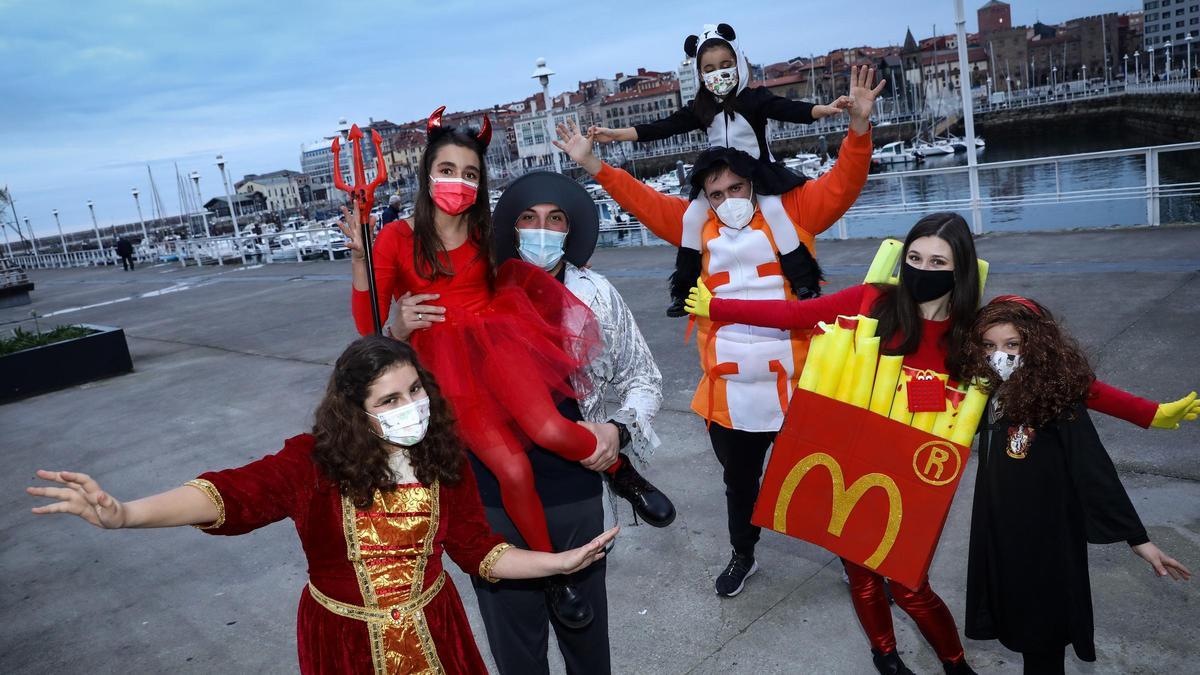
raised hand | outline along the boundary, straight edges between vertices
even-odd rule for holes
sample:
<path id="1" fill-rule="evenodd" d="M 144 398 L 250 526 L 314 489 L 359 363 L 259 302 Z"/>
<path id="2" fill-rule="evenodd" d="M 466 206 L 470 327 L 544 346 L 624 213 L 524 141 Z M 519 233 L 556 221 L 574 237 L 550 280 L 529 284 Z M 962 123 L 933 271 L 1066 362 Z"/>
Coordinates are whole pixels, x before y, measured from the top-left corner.
<path id="1" fill-rule="evenodd" d="M 559 123 L 557 127 L 558 140 L 553 140 L 552 143 L 593 176 L 601 170 L 602 164 L 593 152 L 593 142 L 591 138 L 581 133 L 575 121 L 570 119 L 567 124 Z"/>
<path id="2" fill-rule="evenodd" d="M 364 260 L 365 252 L 362 232 L 356 210 L 343 205 L 341 209 L 343 217 L 337 224 L 341 232 L 347 239 L 347 247 L 351 252 L 352 260 Z M 369 226 L 374 229 L 376 220 L 373 215 L 369 219 Z"/>
<path id="3" fill-rule="evenodd" d="M 869 120 L 874 111 L 875 100 L 886 84 L 886 80 L 882 80 L 872 88 L 876 73 L 875 69 L 864 66 L 854 66 L 851 70 L 848 111 L 851 118 L 851 127 L 858 133 L 864 133 L 869 127 Z"/>
<path id="4" fill-rule="evenodd" d="M 617 526 L 598 536 L 590 542 L 580 547 L 559 553 L 563 568 L 561 573 L 570 574 L 585 568 L 594 562 L 601 559 L 605 556 L 605 548 L 618 534 L 621 527 Z"/>
<path id="5" fill-rule="evenodd" d="M 96 481 L 87 475 L 75 472 L 38 470 L 36 474 L 39 478 L 57 483 L 66 487 L 26 487 L 27 494 L 58 500 L 54 503 L 32 508 L 32 512 L 39 515 L 60 513 L 78 516 L 94 526 L 105 529 L 117 529 L 125 526 L 125 510 L 123 504 L 103 491 Z"/>

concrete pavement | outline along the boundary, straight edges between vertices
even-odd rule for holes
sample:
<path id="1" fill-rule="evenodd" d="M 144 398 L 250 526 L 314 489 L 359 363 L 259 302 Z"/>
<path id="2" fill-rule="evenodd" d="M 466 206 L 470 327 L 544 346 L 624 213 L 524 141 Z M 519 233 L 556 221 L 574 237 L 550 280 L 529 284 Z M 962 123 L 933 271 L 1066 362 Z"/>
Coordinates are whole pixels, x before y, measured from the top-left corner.
<path id="1" fill-rule="evenodd" d="M 68 518 L 36 518 L 27 511 L 36 502 L 22 492 L 36 468 L 69 468 L 89 472 L 120 498 L 132 498 L 175 486 L 207 469 L 236 466 L 278 449 L 284 438 L 306 430 L 334 359 L 353 337 L 346 261 L 196 269 L 165 265 L 128 272 L 110 269 L 34 271 L 33 307 L 0 309 L 0 324 L 27 319 L 30 308 L 51 316 L 40 323 L 90 322 L 122 326 L 129 337 L 133 374 L 0 405 L 0 672 L 295 672 L 294 609 L 307 573 L 293 528 L 283 523 L 234 539 L 207 537 L 193 530 L 103 532 Z M 665 403 L 655 425 L 663 442 L 646 474 L 674 498 L 681 515 L 670 528 L 626 527 L 608 564 L 614 672 L 623 673 L 870 673 L 873 667 L 834 557 L 823 549 L 767 532 L 759 548 L 761 571 L 734 600 L 715 597 L 711 584 L 728 558 L 722 485 L 702 422 L 687 407 L 699 373 L 694 346 L 681 344 L 685 321 L 664 317 L 670 248 L 599 250 L 592 265 L 611 279 L 631 305 L 664 373 Z M 1200 226 L 985 236 L 978 241 L 981 256 L 993 262 L 986 297 L 1013 292 L 1034 296 L 1056 312 L 1086 348 L 1101 379 L 1157 400 L 1172 399 L 1200 386 L 1194 346 L 1200 320 Z M 1200 583 L 1163 582 L 1121 544 L 1090 549 L 1099 661 L 1092 666 L 1068 657 L 1068 673 L 1186 672 L 1193 670 L 1200 638 Z M 1097 425 L 1154 542 L 1200 573 L 1200 424 L 1175 432 L 1145 431 L 1096 415 Z M 971 461 L 949 518 L 930 578 L 962 624 L 970 502 L 975 464 Z M 820 241 L 819 255 L 834 290 L 860 281 L 878 241 Z M 942 672 L 936 658 L 901 611 L 894 612 L 902 657 L 918 673 Z M 981 673 L 1019 673 L 1019 660 L 995 643 L 965 642 L 970 663 Z M 464 576 L 454 571 L 483 652 L 487 643 Z"/>

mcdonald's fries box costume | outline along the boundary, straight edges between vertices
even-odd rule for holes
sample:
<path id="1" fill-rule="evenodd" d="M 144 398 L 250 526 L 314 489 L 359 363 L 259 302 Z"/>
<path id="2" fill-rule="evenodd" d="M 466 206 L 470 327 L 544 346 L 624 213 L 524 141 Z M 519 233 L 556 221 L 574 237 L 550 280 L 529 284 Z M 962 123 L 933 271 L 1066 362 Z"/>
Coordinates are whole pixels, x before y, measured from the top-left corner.
<path id="1" fill-rule="evenodd" d="M 217 521 L 200 529 L 210 534 L 239 535 L 287 518 L 293 520 L 308 562 L 308 584 L 300 593 L 296 630 L 301 673 L 486 673 L 459 596 L 442 565 L 443 550 L 466 572 L 488 578 L 493 565 L 508 545 L 487 525 L 470 465 L 464 462 L 463 475 L 456 485 L 409 483 L 375 493 L 373 503 L 363 510 L 354 506 L 312 460 L 315 439 L 307 433 L 287 440 L 281 451 L 241 467 L 206 473 L 190 483 L 212 499 L 220 515 Z"/>

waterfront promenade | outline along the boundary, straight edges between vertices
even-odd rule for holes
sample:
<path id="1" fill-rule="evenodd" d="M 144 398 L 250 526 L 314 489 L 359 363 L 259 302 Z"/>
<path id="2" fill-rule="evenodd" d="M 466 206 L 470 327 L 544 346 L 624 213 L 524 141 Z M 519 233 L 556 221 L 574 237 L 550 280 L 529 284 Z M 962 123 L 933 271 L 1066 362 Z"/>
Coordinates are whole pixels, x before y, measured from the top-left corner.
<path id="1" fill-rule="evenodd" d="M 72 517 L 34 517 L 27 509 L 38 502 L 23 493 L 37 468 L 70 468 L 90 473 L 119 498 L 129 499 L 180 484 L 207 469 L 236 466 L 279 449 L 284 438 L 306 430 L 335 358 L 355 334 L 349 312 L 348 262 L 317 262 L 244 268 L 153 266 L 126 273 L 114 268 L 33 271 L 34 305 L 0 309 L 0 324 L 27 318 L 31 308 L 46 316 L 42 324 L 85 322 L 122 326 L 129 337 L 134 373 L 0 406 L 0 673 L 164 672 L 287 673 L 295 671 L 295 607 L 307 573 L 294 531 L 286 522 L 237 538 L 210 537 L 194 530 L 101 532 Z M 675 498 L 680 517 L 666 530 L 626 525 L 608 564 L 614 673 L 871 673 L 866 641 L 854 619 L 836 558 L 820 548 L 767 532 L 758 550 L 762 570 L 736 599 L 719 599 L 712 582 L 727 561 L 723 488 L 702 421 L 687 409 L 699 372 L 694 345 L 683 345 L 684 320 L 664 317 L 670 247 L 598 250 L 592 265 L 611 279 L 629 302 L 664 372 L 664 407 L 655 424 L 663 443 L 645 474 Z M 986 297 L 1015 292 L 1036 297 L 1065 319 L 1105 381 L 1163 401 L 1200 387 L 1196 345 L 1200 324 L 1200 225 L 1159 228 L 984 236 L 978 240 L 980 255 L 992 263 Z M 1182 584 L 1159 579 L 1120 543 L 1090 549 L 1099 661 L 1092 666 L 1067 658 L 1072 673 L 1157 673 L 1193 671 L 1200 637 L 1200 578 Z M 1200 573 L 1200 424 L 1180 431 L 1143 431 L 1118 420 L 1095 416 L 1097 426 L 1155 543 Z M 952 509 L 930 577 L 962 626 L 969 517 L 975 466 L 971 460 Z M 860 281 L 878 240 L 820 241 L 818 252 L 833 291 Z M 940 673 L 942 668 L 909 619 L 894 610 L 902 658 L 918 673 Z M 999 644 L 965 641 L 969 660 L 980 673 L 1018 673 L 1019 664 Z M 486 641 L 465 576 L 452 570 L 486 658 Z"/>

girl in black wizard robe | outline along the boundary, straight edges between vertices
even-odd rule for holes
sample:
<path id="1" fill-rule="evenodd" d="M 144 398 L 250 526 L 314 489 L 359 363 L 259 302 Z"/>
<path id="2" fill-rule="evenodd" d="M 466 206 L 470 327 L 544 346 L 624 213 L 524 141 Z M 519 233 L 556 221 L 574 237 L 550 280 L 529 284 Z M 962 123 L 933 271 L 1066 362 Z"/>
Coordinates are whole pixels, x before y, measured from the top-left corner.
<path id="1" fill-rule="evenodd" d="M 1063 673 L 1066 644 L 1072 645 L 1081 661 L 1096 661 L 1086 545 L 1125 542 L 1161 576 L 1187 580 L 1191 573 L 1152 544 L 1087 413 L 1084 398 L 1094 375 L 1078 345 L 1061 331 L 1045 307 L 1019 296 L 1000 296 L 979 312 L 967 350 L 966 375 L 987 378 L 996 384 L 981 427 L 969 549 L 965 636 L 976 640 L 998 639 L 1004 646 L 1023 655 L 1025 673 Z"/>

